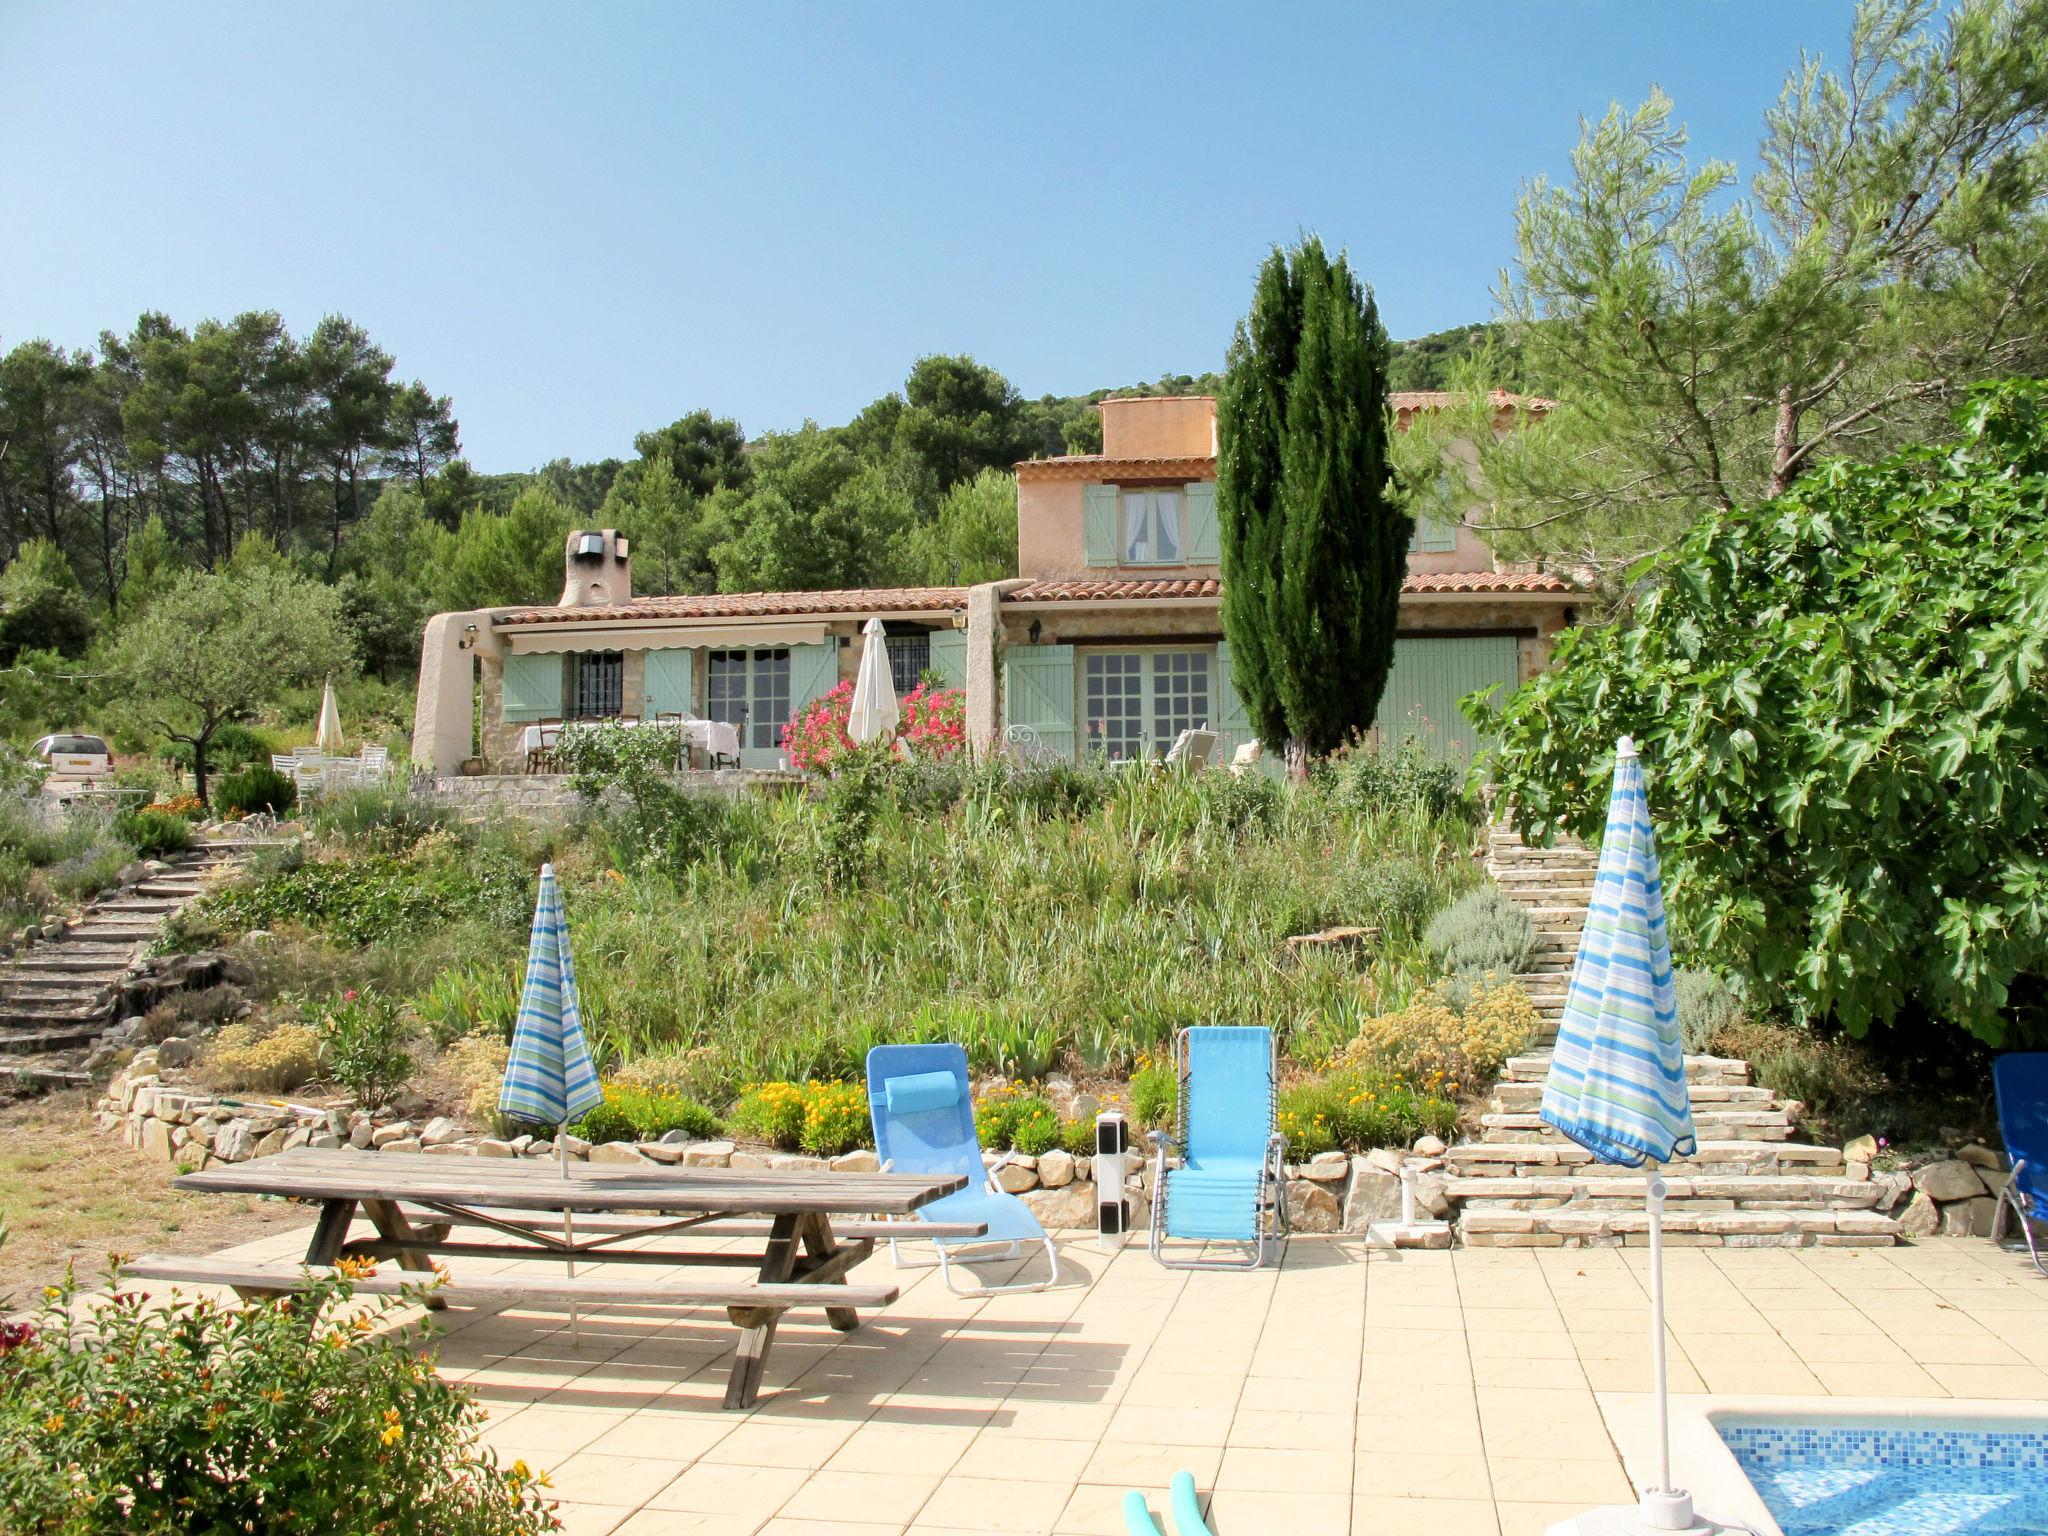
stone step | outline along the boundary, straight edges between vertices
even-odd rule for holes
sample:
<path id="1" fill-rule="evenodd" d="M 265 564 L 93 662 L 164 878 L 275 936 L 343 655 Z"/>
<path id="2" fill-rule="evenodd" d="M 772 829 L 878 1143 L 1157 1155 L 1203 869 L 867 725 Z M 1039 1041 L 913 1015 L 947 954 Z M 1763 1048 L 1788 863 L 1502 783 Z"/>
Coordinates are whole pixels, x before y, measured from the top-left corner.
<path id="1" fill-rule="evenodd" d="M 132 951 L 126 948 L 101 950 L 96 949 L 89 955 L 70 952 L 74 946 L 49 945 L 22 956 L 11 962 L 12 969 L 20 973 L 90 974 L 118 977 L 128 969 Z"/>
<path id="2" fill-rule="evenodd" d="M 1750 1063 L 1738 1058 L 1722 1058 L 1700 1054 L 1687 1054 L 1684 1058 L 1688 1082 L 1748 1086 L 1751 1080 Z M 1549 1052 L 1526 1052 L 1510 1058 L 1503 1066 L 1502 1080 L 1506 1082 L 1532 1082 L 1541 1084 L 1547 1077 L 1551 1061 Z"/>
<path id="3" fill-rule="evenodd" d="M 1778 1107 L 1776 1095 L 1769 1088 L 1688 1082 L 1688 1097 L 1695 1110 L 1723 1108 L 1736 1105 Z M 1540 1107 L 1544 1085 L 1538 1082 L 1503 1081 L 1496 1085 L 1488 1108 L 1497 1113 L 1535 1113 Z"/>
<path id="4" fill-rule="evenodd" d="M 1841 1149 L 1784 1141 L 1757 1139 L 1701 1140 L 1693 1156 L 1664 1165 L 1668 1175 L 1787 1173 L 1838 1176 L 1845 1167 Z M 1592 1154 L 1576 1144 L 1562 1141 L 1555 1143 L 1468 1143 L 1448 1149 L 1445 1161 L 1453 1177 L 1512 1179 L 1522 1175 L 1553 1176 L 1596 1164 Z"/>
<path id="5" fill-rule="evenodd" d="M 99 902 L 89 909 L 87 920 L 103 915 L 116 914 L 138 918 L 146 916 L 161 918 L 169 915 L 185 904 L 185 899 L 181 897 L 160 898 L 121 899 Z"/>
<path id="6" fill-rule="evenodd" d="M 0 974 L 0 996 L 23 1002 L 47 1000 L 75 994 L 85 997 L 98 997 L 110 991 L 112 983 L 107 980 L 61 973 L 31 973 L 27 974 Z"/>
<path id="7" fill-rule="evenodd" d="M 67 1026 L 51 1025 L 46 1021 L 32 1021 L 26 1024 L 12 1024 L 0 1014 L 0 1055 L 32 1055 L 44 1052 L 68 1050 L 90 1045 L 97 1041 L 105 1026 L 103 1021 L 85 1021 Z"/>
<path id="8" fill-rule="evenodd" d="M 161 897 L 181 901 L 193 899 L 205 893 L 206 887 L 198 881 L 187 882 L 166 878 L 144 881 L 131 889 L 143 897 Z"/>
<path id="9" fill-rule="evenodd" d="M 1872 1207 L 1886 1194 L 1886 1186 L 1872 1180 L 1813 1174 L 1742 1175 L 1700 1174 L 1665 1177 L 1669 1206 L 1752 1208 Z M 1463 1203 L 1467 1211 L 1519 1210 L 1623 1206 L 1643 1207 L 1646 1176 L 1617 1170 L 1607 1173 L 1540 1175 L 1510 1179 L 1455 1177 L 1445 1180 L 1444 1194 Z"/>
<path id="10" fill-rule="evenodd" d="M 1766 1107 L 1693 1112 L 1695 1134 L 1700 1141 L 1782 1141 L 1790 1139 L 1796 1130 L 1796 1118 L 1787 1112 Z M 1494 1143 L 1564 1143 L 1567 1139 L 1535 1114 L 1509 1113 L 1484 1113 L 1479 1117 L 1485 1140 Z"/>
<path id="11" fill-rule="evenodd" d="M 1666 1214 L 1663 1223 L 1665 1241 L 1673 1246 L 1892 1246 L 1900 1232 L 1897 1221 L 1868 1210 L 1740 1211 Z M 1649 1220 L 1646 1213 L 1537 1213 L 1477 1214 L 1459 1219 L 1459 1234 L 1469 1246 L 1647 1246 Z"/>

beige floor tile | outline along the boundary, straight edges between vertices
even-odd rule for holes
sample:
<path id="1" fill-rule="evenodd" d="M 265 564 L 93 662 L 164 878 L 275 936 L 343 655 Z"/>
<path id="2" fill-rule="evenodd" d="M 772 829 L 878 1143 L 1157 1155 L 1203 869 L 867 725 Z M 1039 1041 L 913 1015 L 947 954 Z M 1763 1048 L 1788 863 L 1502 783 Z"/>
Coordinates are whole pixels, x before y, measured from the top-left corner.
<path id="1" fill-rule="evenodd" d="M 1352 1501 L 1348 1494 L 1304 1491 L 1229 1490 L 1218 1488 L 1209 1504 L 1214 1529 L 1229 1536 L 1291 1536 L 1343 1531 L 1348 1524 Z"/>
<path id="2" fill-rule="evenodd" d="M 554 1466 L 625 1421 L 624 1414 L 565 1409 L 536 1404 L 509 1414 L 494 1414 L 482 1428 L 483 1441 L 507 1454 L 518 1454 L 536 1465 Z M 546 1459 L 535 1463 L 532 1453 L 539 1451 Z"/>
<path id="3" fill-rule="evenodd" d="M 1588 1359 L 1581 1362 L 1587 1384 L 1594 1392 L 1645 1392 L 1653 1389 L 1653 1368 L 1645 1350 L 1638 1359 Z M 1703 1393 L 1706 1389 L 1696 1370 L 1683 1359 L 1674 1359 L 1667 1365 L 1670 1391 L 1685 1393 Z"/>
<path id="4" fill-rule="evenodd" d="M 1965 1333 L 1894 1334 L 1893 1338 L 1911 1359 L 1925 1365 L 2017 1365 L 2025 1361 L 2017 1339 L 2009 1340 L 1983 1331 Z M 2048 1322 L 2041 1325 L 2041 1336 L 2048 1337 Z"/>
<path id="5" fill-rule="evenodd" d="M 1271 1492 L 1293 1492 L 1349 1495 L 1352 1490 L 1352 1469 L 1350 1458 L 1325 1451 L 1257 1448 L 1230 1444 L 1225 1447 L 1215 1486 L 1219 1493 L 1228 1490 Z"/>
<path id="6" fill-rule="evenodd" d="M 953 1476 L 1006 1480 L 1049 1481 L 1070 1485 L 1079 1480 L 1095 1448 L 1094 1442 L 1078 1439 L 1044 1439 L 1022 1436 L 1004 1428 L 983 1429 L 950 1471 Z"/>
<path id="7" fill-rule="evenodd" d="M 778 1518 L 811 1521 L 857 1521 L 877 1523 L 897 1529 L 915 1519 L 942 1479 L 935 1473 L 907 1468 L 892 1472 L 851 1472 L 824 1470 L 816 1472 L 780 1507 Z"/>
<path id="8" fill-rule="evenodd" d="M 1233 1411 L 1225 1408 L 1180 1409 L 1162 1406 L 1134 1405 L 1120 1408 L 1111 1419 L 1105 1439 L 1157 1444 L 1227 1444 Z"/>
<path id="9" fill-rule="evenodd" d="M 1452 1454 L 1419 1452 L 1387 1453 L 1376 1449 L 1361 1449 L 1354 1459 L 1353 1489 L 1356 1496 L 1408 1501 L 1413 1500 L 1470 1499 L 1487 1491 L 1490 1485 L 1485 1456 L 1475 1453 Z"/>
<path id="10" fill-rule="evenodd" d="M 613 1426 L 586 1444 L 587 1451 L 612 1456 L 637 1456 L 680 1461 L 695 1460 L 743 1421 L 736 1415 L 711 1413 L 677 1413 L 641 1410 Z"/>
<path id="11" fill-rule="evenodd" d="M 1331 1453 L 1349 1453 L 1353 1446 L 1356 1412 L 1316 1413 L 1286 1410 L 1256 1410 L 1239 1407 L 1229 1431 L 1229 1445 L 1236 1447 L 1294 1449 Z"/>
<path id="12" fill-rule="evenodd" d="M 1369 1497 L 1353 1499 L 1350 1536 L 1498 1536 L 1499 1530 L 1494 1503 L 1489 1499 Z"/>
<path id="13" fill-rule="evenodd" d="M 1172 1530 L 1166 1481 L 1147 1483 L 1107 1483 L 1085 1482 L 1075 1487 L 1053 1528 L 1055 1536 L 1127 1536 L 1127 1526 L 1121 1513 L 1124 1494 L 1134 1487 L 1146 1493 L 1149 1508 L 1164 1530 Z M 913 1527 L 913 1536 L 926 1536 L 925 1527 Z"/>
<path id="14" fill-rule="evenodd" d="M 1789 1334 L 1788 1338 L 1798 1358 L 1806 1364 L 1865 1365 L 1906 1364 L 1909 1360 L 1907 1353 L 1895 1342 L 1879 1330 L 1853 1334 Z"/>
<path id="15" fill-rule="evenodd" d="M 899 1524 L 856 1521 L 835 1517 L 821 1521 L 776 1517 L 760 1527 L 757 1536 L 901 1536 L 905 1528 Z"/>
<path id="16" fill-rule="evenodd" d="M 681 1474 L 689 1464 L 686 1460 L 670 1460 L 640 1455 L 620 1455 L 583 1451 L 548 1469 L 556 1496 L 567 1501 L 638 1508 Z"/>
<path id="17" fill-rule="evenodd" d="M 1586 1375 L 1575 1355 L 1560 1358 L 1528 1357 L 1488 1357 L 1475 1355 L 1472 1363 L 1474 1384 L 1479 1387 L 1519 1387 L 1553 1389 L 1571 1389 L 1585 1387 Z"/>
<path id="18" fill-rule="evenodd" d="M 1552 1526 L 1585 1513 L 1585 1504 L 1566 1502 L 1525 1502 L 1497 1501 L 1495 1507 L 1501 1536 L 1545 1536 Z"/>
<path id="19" fill-rule="evenodd" d="M 1220 1447 L 1104 1443 L 1093 1448 L 1077 1482 L 1147 1490 L 1166 1490 L 1175 1472 L 1186 1471 L 1193 1477 L 1198 1488 L 1207 1489 L 1214 1484 L 1223 1453 Z"/>
<path id="20" fill-rule="evenodd" d="M 1901 1398 L 1942 1398 L 1950 1395 L 1925 1369 L 1910 1363 L 1815 1362 L 1810 1367 L 1826 1392 L 1834 1396 Z"/>
<path id="21" fill-rule="evenodd" d="M 1797 1362 L 1750 1361 L 1745 1359 L 1709 1359 L 1698 1364 L 1697 1369 L 1709 1392 L 1723 1394 L 1790 1395 L 1812 1395 L 1821 1393 L 1820 1382 L 1810 1368 Z"/>
<path id="22" fill-rule="evenodd" d="M 859 1426 L 853 1422 L 796 1421 L 778 1422 L 754 1417 L 736 1427 L 703 1454 L 703 1461 L 768 1467 L 813 1469 L 823 1467 Z"/>
<path id="23" fill-rule="evenodd" d="M 1249 1411 L 1294 1411 L 1320 1413 L 1352 1413 L 1356 1408 L 1358 1389 L 1352 1383 L 1341 1380 L 1291 1380 L 1280 1377 L 1254 1375 L 1246 1378 L 1236 1407 L 1239 1414 Z"/>
<path id="24" fill-rule="evenodd" d="M 825 1464 L 826 1470 L 883 1473 L 905 1468 L 932 1475 L 946 1474 L 982 1431 L 972 1427 L 903 1427 L 870 1421 L 854 1431 Z"/>
<path id="25" fill-rule="evenodd" d="M 1236 1408 L 1246 1375 L 1240 1371 L 1198 1374 L 1158 1371 L 1142 1371 L 1132 1379 L 1120 1400 L 1126 1404 L 1171 1407 L 1232 1409 Z"/>
<path id="26" fill-rule="evenodd" d="M 1935 1362 L 1924 1368 L 1944 1390 L 1956 1397 L 2035 1399 L 2048 1398 L 2048 1370 L 2030 1365 L 1961 1365 Z"/>
<path id="27" fill-rule="evenodd" d="M 608 1536 L 633 1513 L 631 1509 L 619 1506 L 571 1504 L 564 1502 L 557 1507 L 556 1514 L 561 1523 L 562 1536 Z"/>
<path id="28" fill-rule="evenodd" d="M 1051 1533 L 1072 1495 L 1069 1486 L 1056 1483 L 955 1477 L 947 1477 L 919 1514 L 919 1523 L 955 1526 L 967 1530 L 1036 1533 Z"/>
<path id="29" fill-rule="evenodd" d="M 1570 1360 L 1577 1358 L 1579 1352 L 1574 1335 L 1562 1329 L 1551 1332 L 1473 1330 L 1467 1336 L 1475 1372 L 1483 1360 L 1530 1359 Z"/>
<path id="30" fill-rule="evenodd" d="M 1357 1420 L 1356 1443 L 1361 1448 L 1390 1453 L 1480 1453 L 1483 1443 L 1478 1416 L 1409 1414 L 1394 1416 L 1361 1415 Z"/>
<path id="31" fill-rule="evenodd" d="M 801 1467 L 768 1467 L 729 1463 L 718 1464 L 698 1461 L 647 1501 L 650 1509 L 751 1517 L 761 1522 L 772 1516 L 808 1480 L 809 1470 Z"/>
<path id="32" fill-rule="evenodd" d="M 1617 1453 L 1598 1459 L 1488 1457 L 1493 1496 L 1496 1502 L 1573 1502 L 1587 1505 L 1630 1502 L 1635 1496 Z"/>

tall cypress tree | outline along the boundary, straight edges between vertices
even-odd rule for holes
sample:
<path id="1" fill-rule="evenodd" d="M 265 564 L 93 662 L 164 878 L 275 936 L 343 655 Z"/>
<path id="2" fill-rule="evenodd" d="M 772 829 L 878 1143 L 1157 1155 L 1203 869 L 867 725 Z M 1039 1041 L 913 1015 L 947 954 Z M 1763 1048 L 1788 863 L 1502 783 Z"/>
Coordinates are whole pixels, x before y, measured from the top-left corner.
<path id="1" fill-rule="evenodd" d="M 1291 760 L 1328 752 L 1372 723 L 1391 663 L 1400 591 L 1413 523 L 1391 471 L 1386 383 L 1389 344 L 1374 301 L 1340 256 L 1333 263 L 1313 237 L 1288 253 L 1275 249 L 1262 267 L 1250 313 L 1238 327 L 1219 404 L 1218 508 L 1223 580 L 1222 621 L 1230 645 L 1234 685 L 1263 741 L 1288 747 Z"/>

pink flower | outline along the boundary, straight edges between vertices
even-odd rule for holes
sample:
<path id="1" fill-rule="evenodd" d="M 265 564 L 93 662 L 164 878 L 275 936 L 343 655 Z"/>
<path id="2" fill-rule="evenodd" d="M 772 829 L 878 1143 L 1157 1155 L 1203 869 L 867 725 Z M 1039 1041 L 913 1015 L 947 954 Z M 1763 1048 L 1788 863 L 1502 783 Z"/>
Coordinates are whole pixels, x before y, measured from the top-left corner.
<path id="1" fill-rule="evenodd" d="M 352 1002 L 356 1000 L 358 996 L 358 992 L 354 989 L 346 989 L 343 995 L 344 1002 Z"/>

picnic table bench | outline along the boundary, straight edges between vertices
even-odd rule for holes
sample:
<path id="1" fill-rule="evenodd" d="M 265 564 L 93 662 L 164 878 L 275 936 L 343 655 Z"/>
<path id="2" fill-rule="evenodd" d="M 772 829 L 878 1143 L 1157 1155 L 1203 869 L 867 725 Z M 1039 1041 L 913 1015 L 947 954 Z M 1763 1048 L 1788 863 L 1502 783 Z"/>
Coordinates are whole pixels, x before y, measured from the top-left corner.
<path id="1" fill-rule="evenodd" d="M 965 1185 L 958 1175 L 846 1174 L 588 1164 L 566 1173 L 555 1163 L 305 1148 L 179 1177 L 174 1186 L 197 1191 L 255 1193 L 319 1202 L 322 1209 L 301 1265 L 239 1259 L 146 1256 L 123 1265 L 125 1276 L 226 1285 L 245 1295 L 291 1291 L 330 1273 L 340 1257 L 393 1258 L 404 1272 L 355 1282 L 366 1294 L 391 1294 L 431 1273 L 436 1257 L 550 1260 L 754 1270 L 750 1278 L 629 1280 L 618 1275 L 497 1274 L 459 1277 L 439 1285 L 428 1304 L 489 1299 L 723 1307 L 741 1332 L 724 1406 L 746 1408 L 756 1400 L 778 1321 L 792 1307 L 822 1307 L 832 1328 L 858 1327 L 857 1308 L 888 1306 L 899 1294 L 892 1285 L 853 1286 L 844 1277 L 898 1226 L 885 1218 L 901 1218 Z M 759 1247 L 643 1246 L 648 1240 L 765 1238 Z M 351 1240 L 348 1234 L 359 1211 L 377 1235 Z M 456 1229 L 492 1231 L 507 1241 L 456 1239 Z M 986 1229 L 950 1223 L 941 1235 L 976 1236 Z M 935 1235 L 935 1224 L 916 1221 L 917 1236 Z"/>

